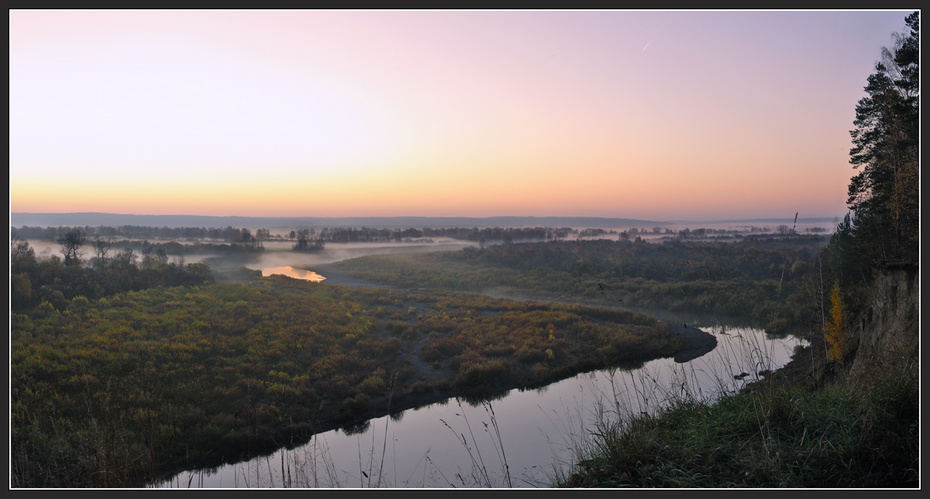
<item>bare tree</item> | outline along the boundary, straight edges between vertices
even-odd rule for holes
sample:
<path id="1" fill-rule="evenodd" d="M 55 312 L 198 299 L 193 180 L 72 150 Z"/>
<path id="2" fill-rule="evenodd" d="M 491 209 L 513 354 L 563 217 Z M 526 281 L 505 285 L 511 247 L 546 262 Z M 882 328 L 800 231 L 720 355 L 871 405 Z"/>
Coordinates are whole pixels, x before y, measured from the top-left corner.
<path id="1" fill-rule="evenodd" d="M 61 246 L 61 252 L 64 257 L 64 261 L 65 265 L 79 265 L 82 254 L 80 248 L 85 241 L 86 237 L 85 233 L 81 230 L 77 228 L 73 228 L 64 233 L 57 241 Z"/>

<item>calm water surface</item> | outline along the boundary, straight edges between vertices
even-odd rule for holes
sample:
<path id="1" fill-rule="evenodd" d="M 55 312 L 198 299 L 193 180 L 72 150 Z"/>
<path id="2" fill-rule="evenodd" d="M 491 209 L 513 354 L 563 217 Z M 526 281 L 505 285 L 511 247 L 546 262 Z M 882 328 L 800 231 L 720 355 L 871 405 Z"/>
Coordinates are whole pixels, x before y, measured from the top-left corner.
<path id="1" fill-rule="evenodd" d="M 263 276 L 278 274 L 319 283 L 327 278 L 313 271 L 314 267 L 353 258 L 370 255 L 415 252 L 446 251 L 458 250 L 476 244 L 449 239 L 440 239 L 433 242 L 421 242 L 399 243 L 392 242 L 376 243 L 329 243 L 320 251 L 304 253 L 296 253 L 291 250 L 293 242 L 280 241 L 266 242 L 264 251 L 251 262 L 245 265 L 249 269 L 262 271 Z"/>
<path id="2" fill-rule="evenodd" d="M 297 268 L 290 266 L 278 266 L 276 267 L 263 267 L 261 270 L 263 276 L 278 275 L 282 275 L 297 279 L 306 280 L 312 282 L 321 282 L 326 279 L 321 275 L 313 271 Z"/>
<path id="3" fill-rule="evenodd" d="M 671 358 L 654 360 L 632 369 L 610 369 L 581 374 L 537 390 L 513 390 L 496 400 L 470 403 L 456 398 L 405 412 L 399 415 L 374 419 L 356 431 L 335 430 L 316 435 L 306 445 L 290 450 L 283 449 L 267 456 L 215 469 L 185 472 L 160 483 L 156 487 L 205 488 L 344 488 L 549 487 L 591 444 L 591 433 L 603 425 L 638 413 L 655 411 L 671 400 L 689 397 L 712 399 L 760 378 L 758 373 L 784 365 L 801 341 L 793 337 L 773 339 L 760 330 L 694 324 L 718 337 L 717 349 L 687 363 L 676 363 Z"/>

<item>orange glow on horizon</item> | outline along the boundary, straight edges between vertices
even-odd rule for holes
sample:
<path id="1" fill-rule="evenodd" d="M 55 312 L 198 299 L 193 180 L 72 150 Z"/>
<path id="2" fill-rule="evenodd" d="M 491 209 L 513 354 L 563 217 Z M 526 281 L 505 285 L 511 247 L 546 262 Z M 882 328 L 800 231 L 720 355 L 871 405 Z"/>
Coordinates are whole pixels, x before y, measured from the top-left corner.
<path id="1" fill-rule="evenodd" d="M 811 216 L 837 216 L 845 213 L 845 192 L 854 172 L 849 165 L 850 136 L 856 103 L 890 33 L 903 30 L 906 13 L 894 11 L 807 12 L 543 11 L 536 12 L 226 11 L 21 11 L 10 15 L 10 210 L 16 212 L 90 212 L 259 216 L 595 216 L 652 219 L 771 216 L 805 210 Z"/>

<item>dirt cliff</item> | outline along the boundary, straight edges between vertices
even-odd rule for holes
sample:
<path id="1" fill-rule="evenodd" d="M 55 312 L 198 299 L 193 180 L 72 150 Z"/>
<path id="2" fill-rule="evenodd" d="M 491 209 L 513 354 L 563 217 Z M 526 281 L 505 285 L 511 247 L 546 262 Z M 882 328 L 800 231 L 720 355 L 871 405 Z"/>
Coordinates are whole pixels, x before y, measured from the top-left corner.
<path id="1" fill-rule="evenodd" d="M 920 335 L 919 330 L 919 269 L 917 265 L 910 264 L 891 265 L 878 272 L 871 288 L 871 295 L 857 321 L 848 333 L 847 354 L 847 364 L 851 361 L 850 374 L 854 375 L 863 371 L 869 366 L 894 365 L 910 362 L 919 362 Z"/>
<path id="2" fill-rule="evenodd" d="M 877 271 L 862 313 L 852 319 L 852 323 L 847 332 L 847 339 L 843 364 L 828 361 L 822 332 L 815 332 L 808 347 L 798 351 L 789 363 L 768 378 L 768 384 L 792 383 L 817 387 L 837 376 L 867 376 L 876 369 L 898 370 L 919 369 L 920 332 L 919 321 L 919 267 L 915 264 L 891 265 Z"/>

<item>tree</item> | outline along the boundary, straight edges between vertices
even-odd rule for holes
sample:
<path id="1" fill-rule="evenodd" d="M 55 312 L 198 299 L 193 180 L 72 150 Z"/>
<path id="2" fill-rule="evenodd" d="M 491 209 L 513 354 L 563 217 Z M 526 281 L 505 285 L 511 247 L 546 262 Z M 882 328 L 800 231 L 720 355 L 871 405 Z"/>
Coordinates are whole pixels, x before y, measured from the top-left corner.
<path id="1" fill-rule="evenodd" d="M 33 289 L 32 280 L 36 272 L 38 263 L 35 257 L 35 253 L 27 241 L 19 239 L 14 233 L 11 238 L 10 261 L 10 302 L 12 310 L 19 310 L 31 304 L 35 296 Z"/>
<path id="2" fill-rule="evenodd" d="M 905 19 L 911 32 L 907 35 L 896 35 L 896 45 L 891 49 L 883 48 L 881 61 L 875 65 L 876 72 L 869 76 L 865 90 L 868 96 L 860 100 L 856 107 L 855 129 L 851 131 L 854 146 L 850 149 L 850 163 L 860 172 L 852 178 L 849 186 L 847 203 L 850 209 L 855 212 L 854 225 L 856 236 L 874 242 L 870 248 L 870 257 L 877 261 L 904 260 L 914 261 L 918 260 L 919 213 L 919 13 L 915 12 Z"/>
<path id="3" fill-rule="evenodd" d="M 126 248 L 116 254 L 113 260 L 116 265 L 121 268 L 127 268 L 125 267 L 135 266 L 138 257 L 134 254 L 134 250 L 131 248 Z"/>
<path id="4" fill-rule="evenodd" d="M 257 229 L 255 234 L 255 238 L 257 242 L 257 248 L 263 248 L 263 242 L 270 239 L 271 235 L 269 230 L 264 228 Z"/>
<path id="5" fill-rule="evenodd" d="M 24 308 L 32 302 L 34 295 L 30 278 L 25 272 L 12 275 L 10 285 L 10 305 L 12 310 L 19 310 Z"/>
<path id="6" fill-rule="evenodd" d="M 839 284 L 835 283 L 830 292 L 830 301 L 831 305 L 829 318 L 825 326 L 825 336 L 827 347 L 827 352 L 828 360 L 842 364 L 845 352 L 846 344 L 846 316 Z"/>
<path id="7" fill-rule="evenodd" d="M 851 131 L 854 146 L 850 151 L 850 162 L 859 172 L 850 180 L 847 203 L 850 210 L 820 254 L 823 271 L 827 272 L 826 282 L 835 281 L 844 292 L 844 313 L 853 317 L 862 310 L 864 291 L 871 281 L 876 263 L 895 261 L 917 261 L 919 257 L 919 33 L 919 13 L 915 12 L 905 18 L 911 33 L 906 35 L 894 34 L 896 42 L 893 49 L 882 48 L 882 61 L 876 64 L 876 72 L 868 77 L 867 96 L 859 101 L 856 107 L 855 129 Z M 822 287 L 816 301 L 821 303 L 828 299 Z"/>
<path id="8" fill-rule="evenodd" d="M 257 242 L 256 238 L 252 235 L 250 229 L 245 228 L 240 229 L 239 244 L 245 248 L 254 249 L 257 247 Z"/>
<path id="9" fill-rule="evenodd" d="M 20 239 L 14 235 L 11 239 L 10 261 L 11 267 L 11 276 L 23 272 L 33 272 L 37 266 L 37 262 L 35 257 L 35 253 L 27 241 Z"/>
<path id="10" fill-rule="evenodd" d="M 86 238 L 85 234 L 81 229 L 74 228 L 67 231 L 57 240 L 61 246 L 61 252 L 64 257 L 64 263 L 66 266 L 71 265 L 79 265 L 82 254 L 80 249 Z"/>
<path id="11" fill-rule="evenodd" d="M 843 220 L 837 224 L 836 229 L 825 247 L 821 250 L 820 257 L 822 268 L 827 274 L 824 279 L 828 282 L 835 281 L 845 292 L 847 299 L 845 306 L 847 313 L 858 314 L 862 305 L 861 300 L 852 299 L 862 295 L 871 280 L 872 265 L 867 252 L 867 247 L 871 242 L 857 237 L 854 231 L 854 222 L 848 213 Z M 821 290 L 821 295 L 818 301 L 826 300 L 825 290 Z"/>
<path id="12" fill-rule="evenodd" d="M 147 270 L 151 270 L 168 264 L 168 258 L 164 248 L 151 243 L 146 240 L 143 244 L 142 252 L 143 256 L 142 261 L 142 267 Z"/>
<path id="13" fill-rule="evenodd" d="M 293 247 L 294 251 L 308 252 L 319 251 L 324 248 L 325 244 L 322 238 L 311 240 L 305 233 L 301 233 L 298 237 L 298 241 Z"/>
<path id="14" fill-rule="evenodd" d="M 93 261 L 94 263 L 94 267 L 98 269 L 105 267 L 107 259 L 107 255 L 112 246 L 112 242 L 98 238 L 99 237 L 94 240 L 93 245 L 95 256 Z"/>

